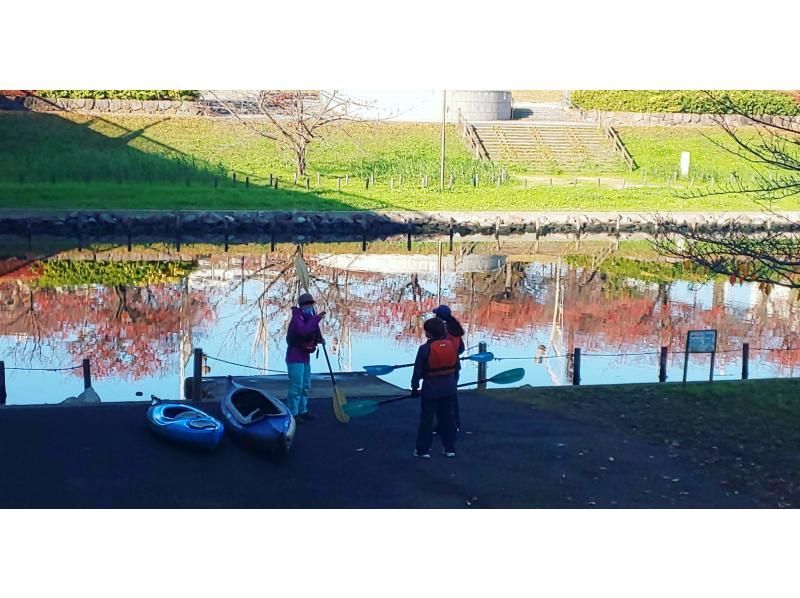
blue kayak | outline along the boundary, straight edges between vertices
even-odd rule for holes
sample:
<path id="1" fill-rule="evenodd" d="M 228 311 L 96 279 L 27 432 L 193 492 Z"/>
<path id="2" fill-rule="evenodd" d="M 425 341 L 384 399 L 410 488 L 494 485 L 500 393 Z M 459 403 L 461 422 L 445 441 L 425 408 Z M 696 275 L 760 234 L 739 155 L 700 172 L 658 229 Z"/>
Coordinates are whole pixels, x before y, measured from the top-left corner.
<path id="1" fill-rule="evenodd" d="M 147 412 L 147 420 L 151 430 L 163 438 L 193 447 L 211 450 L 215 449 L 222 439 L 224 428 L 221 422 L 199 409 L 185 404 L 165 402 L 153 396 L 153 402 Z"/>
<path id="2" fill-rule="evenodd" d="M 236 437 L 243 442 L 261 450 L 269 452 L 276 456 L 287 457 L 294 441 L 296 426 L 293 416 L 282 402 L 257 389 L 240 385 L 229 376 L 226 390 L 221 403 L 221 410 L 226 427 Z"/>

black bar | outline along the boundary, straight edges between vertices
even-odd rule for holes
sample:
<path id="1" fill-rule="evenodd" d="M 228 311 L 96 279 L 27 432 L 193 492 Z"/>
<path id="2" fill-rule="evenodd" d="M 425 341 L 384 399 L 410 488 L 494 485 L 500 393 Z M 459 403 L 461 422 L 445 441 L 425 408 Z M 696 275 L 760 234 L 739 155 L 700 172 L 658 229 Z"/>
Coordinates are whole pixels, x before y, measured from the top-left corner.
<path id="1" fill-rule="evenodd" d="M 409 230 L 407 234 L 407 251 L 411 252 L 412 244 L 412 234 L 410 230 Z"/>
<path id="2" fill-rule="evenodd" d="M 82 362 L 83 373 L 84 381 L 84 389 L 88 389 L 92 386 L 90 365 L 90 361 L 88 358 L 84 358 Z"/>
<path id="3" fill-rule="evenodd" d="M 573 376 L 572 385 L 580 385 L 580 364 L 581 348 L 575 348 L 573 355 Z"/>
<path id="4" fill-rule="evenodd" d="M 667 366 L 667 361 L 668 347 L 662 346 L 660 351 L 659 366 L 659 382 L 661 383 L 666 382 L 667 378 L 667 372 L 666 374 Z"/>
<path id="5" fill-rule="evenodd" d="M 201 383 L 202 379 L 202 366 L 203 352 L 201 348 L 194 348 L 193 373 L 191 395 L 190 399 L 196 401 L 200 401 L 202 397 Z"/>
<path id="6" fill-rule="evenodd" d="M 711 353 L 711 359 L 709 377 L 709 382 L 713 382 L 713 370 L 715 359 L 715 351 Z"/>
<path id="7" fill-rule="evenodd" d="M 452 252 L 454 247 L 454 228 L 452 224 L 450 224 L 449 229 L 449 251 Z"/>
<path id="8" fill-rule="evenodd" d="M 486 389 L 487 369 L 487 363 L 483 362 L 479 362 L 478 367 L 478 383 L 477 388 L 483 390 L 481 389 Z M 483 353 L 487 351 L 487 343 L 481 341 L 478 346 L 479 352 Z"/>
<path id="9" fill-rule="evenodd" d="M 367 242 L 366 235 L 364 232 L 362 235 L 362 252 L 366 252 L 367 246 Z"/>
<path id="10" fill-rule="evenodd" d="M 237 180 L 236 174 L 235 171 L 232 175 L 232 180 L 233 186 L 236 186 Z"/>
<path id="11" fill-rule="evenodd" d="M 247 176 L 245 180 L 245 185 L 246 189 L 249 189 L 249 176 Z"/>
<path id="12" fill-rule="evenodd" d="M 749 343 L 744 343 L 742 348 L 743 352 L 742 361 L 742 379 L 745 380 L 749 378 L 749 350 L 750 348 Z"/>
<path id="13" fill-rule="evenodd" d="M 5 380 L 5 368 L 4 361 L 0 361 L 0 405 L 6 404 L 7 394 Z"/>

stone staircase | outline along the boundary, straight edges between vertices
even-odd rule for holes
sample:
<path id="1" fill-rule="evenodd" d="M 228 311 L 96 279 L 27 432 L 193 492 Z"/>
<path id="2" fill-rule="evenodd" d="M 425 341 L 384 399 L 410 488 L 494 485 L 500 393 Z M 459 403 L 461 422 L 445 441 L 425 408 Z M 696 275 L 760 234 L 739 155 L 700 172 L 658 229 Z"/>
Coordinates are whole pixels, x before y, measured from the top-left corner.
<path id="1" fill-rule="evenodd" d="M 626 168 L 624 160 L 614 149 L 611 141 L 601 127 L 581 123 L 499 121 L 488 123 L 473 123 L 477 134 L 492 161 L 520 164 L 529 167 L 532 171 L 551 172 L 588 171 L 620 171 Z"/>
<path id="2" fill-rule="evenodd" d="M 520 164 L 538 172 L 621 171 L 627 168 L 626 162 L 614 148 L 614 142 L 608 136 L 603 127 L 582 121 L 579 111 L 570 109 L 566 104 L 559 102 L 515 102 L 512 108 L 512 121 L 479 122 L 471 123 L 492 162 Z"/>

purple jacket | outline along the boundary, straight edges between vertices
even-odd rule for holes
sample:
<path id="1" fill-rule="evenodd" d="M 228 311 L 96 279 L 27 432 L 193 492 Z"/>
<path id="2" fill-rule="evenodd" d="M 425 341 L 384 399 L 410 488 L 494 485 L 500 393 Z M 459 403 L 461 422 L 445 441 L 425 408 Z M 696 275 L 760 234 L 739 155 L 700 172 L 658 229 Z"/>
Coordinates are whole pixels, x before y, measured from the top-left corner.
<path id="1" fill-rule="evenodd" d="M 310 354 L 300 347 L 296 346 L 289 342 L 289 338 L 314 338 L 318 341 L 322 339 L 319 327 L 320 317 L 315 315 L 311 316 L 303 313 L 301 309 L 297 307 L 292 307 L 292 315 L 287 332 L 287 342 L 286 363 L 310 363 Z"/>

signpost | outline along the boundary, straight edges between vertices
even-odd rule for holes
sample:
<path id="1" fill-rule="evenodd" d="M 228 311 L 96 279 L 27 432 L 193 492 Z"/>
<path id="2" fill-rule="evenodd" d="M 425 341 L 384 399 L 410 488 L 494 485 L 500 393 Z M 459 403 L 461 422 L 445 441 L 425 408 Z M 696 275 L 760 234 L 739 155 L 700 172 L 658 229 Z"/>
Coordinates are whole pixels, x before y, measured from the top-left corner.
<path id="1" fill-rule="evenodd" d="M 683 377 L 683 383 L 687 380 L 688 358 L 690 353 L 711 353 L 711 360 L 709 377 L 709 381 L 713 381 L 713 371 L 717 342 L 717 330 L 692 330 L 687 332 Z"/>

